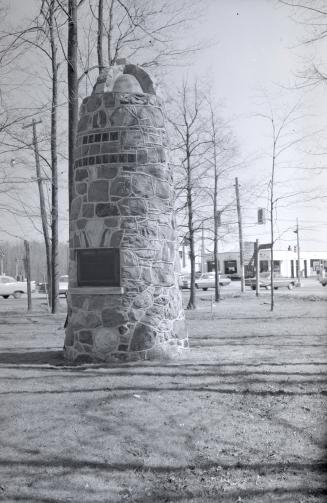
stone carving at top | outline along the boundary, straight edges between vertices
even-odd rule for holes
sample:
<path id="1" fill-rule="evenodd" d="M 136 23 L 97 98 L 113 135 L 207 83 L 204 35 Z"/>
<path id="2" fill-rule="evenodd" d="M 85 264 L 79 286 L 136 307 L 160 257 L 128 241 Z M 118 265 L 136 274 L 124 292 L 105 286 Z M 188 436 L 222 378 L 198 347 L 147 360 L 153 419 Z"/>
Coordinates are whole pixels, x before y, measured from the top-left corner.
<path id="1" fill-rule="evenodd" d="M 116 65 L 103 69 L 94 87 L 92 94 L 102 94 L 106 92 L 125 92 L 137 94 L 139 93 L 156 94 L 153 81 L 150 77 L 141 67 L 130 64 L 125 64 L 125 60 L 118 60 Z"/>

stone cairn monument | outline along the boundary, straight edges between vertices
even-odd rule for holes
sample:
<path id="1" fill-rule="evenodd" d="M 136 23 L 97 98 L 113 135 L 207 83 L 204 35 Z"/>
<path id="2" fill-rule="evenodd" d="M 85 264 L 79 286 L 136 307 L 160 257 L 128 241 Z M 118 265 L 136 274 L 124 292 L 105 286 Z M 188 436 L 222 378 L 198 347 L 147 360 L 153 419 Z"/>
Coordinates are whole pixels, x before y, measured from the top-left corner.
<path id="1" fill-rule="evenodd" d="M 76 143 L 73 191 L 70 215 L 70 243 L 68 313 L 65 342 L 65 355 L 67 359 L 80 362 L 117 361 L 176 357 L 189 347 L 178 283 L 178 255 L 173 207 L 174 192 L 163 111 L 149 75 L 140 67 L 130 64 L 114 65 L 101 73 L 90 97 L 85 98 L 81 106 Z"/>

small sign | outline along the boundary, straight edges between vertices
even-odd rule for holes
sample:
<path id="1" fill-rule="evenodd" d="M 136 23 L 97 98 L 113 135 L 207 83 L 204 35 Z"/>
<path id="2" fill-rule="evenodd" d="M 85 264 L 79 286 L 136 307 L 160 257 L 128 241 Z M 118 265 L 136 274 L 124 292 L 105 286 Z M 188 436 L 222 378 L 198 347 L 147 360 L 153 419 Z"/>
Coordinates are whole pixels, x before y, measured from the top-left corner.
<path id="1" fill-rule="evenodd" d="M 258 211 L 257 215 L 258 219 L 258 224 L 265 224 L 266 222 L 266 218 L 265 209 L 263 208 L 259 208 Z"/>
<path id="2" fill-rule="evenodd" d="M 116 286 L 120 286 L 120 252 L 119 248 L 98 248 L 96 249 L 81 249 L 77 250 L 77 283 L 79 287 L 88 286 L 101 287 Z"/>
<path id="3" fill-rule="evenodd" d="M 245 263 L 248 262 L 250 262 L 253 257 L 255 253 L 255 242 L 253 242 L 245 241 L 243 244 L 243 259 Z"/>

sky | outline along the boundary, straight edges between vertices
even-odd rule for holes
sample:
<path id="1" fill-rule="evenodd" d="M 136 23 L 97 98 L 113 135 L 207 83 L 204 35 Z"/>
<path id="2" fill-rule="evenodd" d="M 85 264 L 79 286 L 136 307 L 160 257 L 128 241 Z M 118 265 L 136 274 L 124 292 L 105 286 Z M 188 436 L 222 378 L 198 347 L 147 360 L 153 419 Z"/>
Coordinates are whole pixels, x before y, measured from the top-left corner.
<path id="1" fill-rule="evenodd" d="M 279 238 L 276 247 L 283 250 L 296 244 L 295 225 L 298 218 L 302 249 L 308 251 L 327 251 L 326 187 L 327 170 L 317 168 L 324 165 L 324 155 L 318 155 L 326 150 L 325 133 L 327 126 L 324 114 L 327 103 L 327 91 L 325 87 L 296 89 L 297 85 L 305 82 L 297 77 L 306 66 L 306 61 L 313 56 L 321 59 L 326 48 L 306 46 L 302 43 L 308 35 L 307 26 L 295 21 L 294 14 L 276 0 L 197 0 L 199 16 L 192 25 L 192 30 L 185 33 L 185 40 L 204 42 L 204 49 L 193 56 L 189 66 L 171 68 L 166 76 L 166 84 L 176 87 L 185 76 L 189 79 L 197 78 L 208 85 L 221 106 L 221 113 L 233 129 L 238 145 L 240 166 L 234 175 L 239 179 L 245 241 L 254 241 L 257 237 L 262 242 L 269 241 L 269 226 L 256 224 L 258 206 L 266 209 L 272 158 L 272 138 L 270 122 L 261 116 L 272 110 L 278 123 L 297 102 L 296 119 L 286 131 L 285 141 L 298 138 L 304 138 L 282 154 L 276 167 L 276 194 L 281 197 L 277 207 L 276 233 Z M 0 215 L 0 241 L 8 239 L 8 233 L 41 238 L 27 220 Z M 60 210 L 61 218 L 60 235 L 62 241 L 67 241 L 67 196 L 65 190 L 66 164 L 63 160 L 60 165 Z M 23 19 L 30 14 L 33 0 L 10 0 L 10 15 Z M 26 177 L 30 178 L 33 167 L 24 165 L 18 159 L 15 169 L 24 171 Z M 235 248 L 235 234 L 231 232 L 222 248 L 226 250 Z M 226 215 L 224 223 L 227 230 L 230 216 Z"/>
<path id="2" fill-rule="evenodd" d="M 308 250 L 327 250 L 326 200 L 314 196 L 325 195 L 324 189 L 327 184 L 327 170 L 309 169 L 324 164 L 324 160 L 305 154 L 309 150 L 320 152 L 326 150 L 323 140 L 326 127 L 325 111 L 327 103 L 326 88 L 295 90 L 296 85 L 304 83 L 298 76 L 306 65 L 304 58 L 311 58 L 313 49 L 302 45 L 307 33 L 302 25 L 295 22 L 291 12 L 277 2 L 268 0 L 212 1 L 199 30 L 217 38 L 217 44 L 203 52 L 195 68 L 199 74 L 206 73 L 212 80 L 212 86 L 224 105 L 224 113 L 231 121 L 239 146 L 240 154 L 245 160 L 243 167 L 237 173 L 241 187 L 240 193 L 243 200 L 243 217 L 245 241 L 259 238 L 261 242 L 269 242 L 268 225 L 255 225 L 257 207 L 267 208 L 267 191 L 270 178 L 272 157 L 272 139 L 270 123 L 257 115 L 268 112 L 270 105 L 276 117 L 283 118 L 295 103 L 300 102 L 296 116 L 300 119 L 291 124 L 290 133 L 299 138 L 307 137 L 287 151 L 281 157 L 276 169 L 276 195 L 286 195 L 298 192 L 299 196 L 280 200 L 277 209 L 277 234 L 281 237 L 276 246 L 282 250 L 295 243 L 296 236 L 293 232 L 298 217 L 302 248 Z M 313 131 L 320 133 L 310 136 Z M 298 165 L 297 169 L 290 168 Z"/>

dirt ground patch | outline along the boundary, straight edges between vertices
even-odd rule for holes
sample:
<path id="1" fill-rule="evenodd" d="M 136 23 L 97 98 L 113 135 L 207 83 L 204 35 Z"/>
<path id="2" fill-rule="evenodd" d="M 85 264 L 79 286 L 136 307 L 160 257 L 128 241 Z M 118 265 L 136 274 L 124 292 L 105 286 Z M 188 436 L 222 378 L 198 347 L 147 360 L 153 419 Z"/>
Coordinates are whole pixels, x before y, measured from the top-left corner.
<path id="1" fill-rule="evenodd" d="M 212 311 L 208 297 L 200 297 L 198 312 L 187 313 L 191 350 L 183 360 L 104 366 L 94 365 L 66 366 L 62 354 L 64 313 L 53 317 L 46 314 L 40 302 L 31 316 L 0 306 L 0 421 L 0 501 L 10 502 L 137 503 L 283 502 L 294 503 L 321 503 L 327 500 L 326 470 L 327 334 L 327 303 L 324 299 L 289 298 L 287 294 L 278 296 L 274 313 L 269 312 L 268 297 L 248 295 L 227 297 Z"/>

